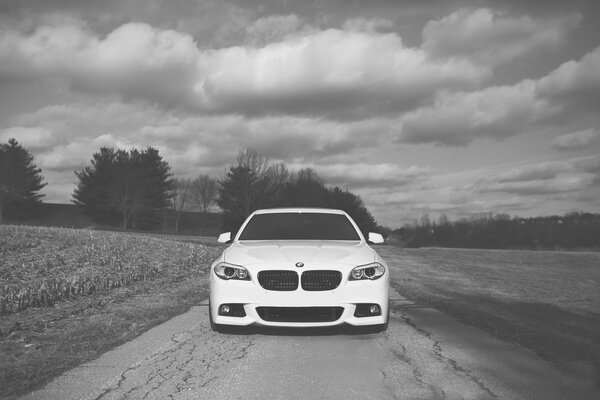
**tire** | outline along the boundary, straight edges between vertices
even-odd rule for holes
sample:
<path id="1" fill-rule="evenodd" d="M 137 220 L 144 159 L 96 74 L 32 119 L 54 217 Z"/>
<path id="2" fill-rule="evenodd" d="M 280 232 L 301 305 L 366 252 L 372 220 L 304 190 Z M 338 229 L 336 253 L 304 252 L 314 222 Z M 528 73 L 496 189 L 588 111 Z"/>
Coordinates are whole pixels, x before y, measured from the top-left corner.
<path id="1" fill-rule="evenodd" d="M 387 316 L 386 321 L 385 323 L 380 325 L 380 331 L 378 332 L 385 332 L 388 328 L 390 317 L 390 305 L 388 301 Z"/>
<path id="2" fill-rule="evenodd" d="M 383 332 L 387 331 L 389 323 L 389 319 L 387 322 L 378 326 L 379 329 L 378 332 Z"/>
<path id="3" fill-rule="evenodd" d="M 384 324 L 374 325 L 370 327 L 369 331 L 373 333 L 380 333 L 384 332 L 388 329 L 389 321 L 390 316 L 389 318 L 390 313 L 389 309 L 389 305 L 388 304 L 388 309 L 386 322 Z"/>
<path id="4" fill-rule="evenodd" d="M 211 330 L 215 332 L 222 332 L 223 328 L 222 325 L 218 324 L 215 323 L 212 316 L 212 309 L 210 303 L 209 304 L 209 319 Z"/>

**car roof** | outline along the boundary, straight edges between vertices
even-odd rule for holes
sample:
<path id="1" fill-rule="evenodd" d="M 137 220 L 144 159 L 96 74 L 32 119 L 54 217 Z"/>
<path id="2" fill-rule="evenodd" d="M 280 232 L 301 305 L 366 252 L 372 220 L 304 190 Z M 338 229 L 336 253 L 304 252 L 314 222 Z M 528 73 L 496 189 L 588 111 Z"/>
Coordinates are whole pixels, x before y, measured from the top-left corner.
<path id="1" fill-rule="evenodd" d="M 341 210 L 337 209 L 321 208 L 299 207 L 290 207 L 286 208 L 277 208 L 263 209 L 257 210 L 252 214 L 260 214 L 283 213 L 304 213 L 302 212 L 311 213 L 317 213 L 340 214 L 345 214 L 345 212 Z"/>

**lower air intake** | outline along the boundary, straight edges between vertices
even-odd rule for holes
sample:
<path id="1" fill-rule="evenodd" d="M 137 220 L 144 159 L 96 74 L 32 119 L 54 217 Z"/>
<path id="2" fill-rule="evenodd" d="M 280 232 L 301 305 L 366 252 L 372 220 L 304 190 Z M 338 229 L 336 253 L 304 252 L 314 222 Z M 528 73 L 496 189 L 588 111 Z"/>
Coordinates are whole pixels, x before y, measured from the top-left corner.
<path id="1" fill-rule="evenodd" d="M 305 322 L 332 322 L 338 320 L 341 316 L 344 310 L 343 307 L 257 307 L 257 312 L 263 320 L 271 322 L 296 322 L 300 323 Z"/>

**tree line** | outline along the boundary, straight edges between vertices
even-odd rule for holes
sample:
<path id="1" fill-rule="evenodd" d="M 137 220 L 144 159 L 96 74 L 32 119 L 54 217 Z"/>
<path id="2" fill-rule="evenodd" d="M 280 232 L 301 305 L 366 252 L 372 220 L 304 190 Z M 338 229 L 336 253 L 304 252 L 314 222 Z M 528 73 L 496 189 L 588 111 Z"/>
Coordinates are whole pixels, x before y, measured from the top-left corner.
<path id="1" fill-rule="evenodd" d="M 175 232 L 179 231 L 181 217 L 185 211 L 198 210 L 201 215 L 207 215 L 212 206 L 217 205 L 221 211 L 222 230 L 236 231 L 251 213 L 259 208 L 300 206 L 305 207 L 327 207 L 343 209 L 353 217 L 363 232 L 373 231 L 377 229 L 375 220 L 365 207 L 360 197 L 337 187 L 329 188 L 313 169 L 303 169 L 293 172 L 283 163 L 271 163 L 267 157 L 252 149 L 241 150 L 236 158 L 229 166 L 224 177 L 218 181 L 203 174 L 194 179 L 174 178 L 168 165 L 153 147 L 140 151 L 133 149 L 129 151 L 103 148 L 92 156 L 91 165 L 76 173 L 79 181 L 73 194 L 73 201 L 91 217 L 102 223 L 115 222 L 118 214 L 123 229 L 142 229 L 165 222 L 169 215 L 174 220 Z"/>
<path id="2" fill-rule="evenodd" d="M 424 247 L 429 246 L 467 248 L 511 249 L 600 249 L 600 214 L 595 214 L 583 212 L 572 212 L 561 216 L 529 217 L 531 218 L 511 217 L 506 214 L 485 213 L 451 222 L 444 214 L 436 221 L 431 221 L 427 214 L 423 215 L 419 222 L 394 230 L 393 234 L 402 245 L 408 247 Z"/>
<path id="3" fill-rule="evenodd" d="M 100 224 L 118 226 L 124 229 L 154 229 L 164 227 L 167 220 L 174 222 L 175 230 L 179 230 L 180 220 L 186 211 L 194 210 L 212 224 L 216 219 L 210 212 L 216 205 L 220 210 L 221 230 L 236 231 L 248 215 L 257 209 L 273 207 L 321 207 L 342 209 L 351 215 L 363 232 L 375 231 L 392 236 L 400 245 L 408 247 L 438 246 L 442 247 L 485 248 L 600 249 L 600 214 L 577 212 L 564 215 L 532 218 L 512 217 L 506 214 L 481 214 L 451 222 L 444 214 L 435 222 L 424 214 L 417 223 L 394 230 L 378 226 L 359 196 L 341 188 L 327 185 L 314 169 L 306 168 L 293 172 L 285 163 L 272 163 L 267 157 L 252 149 L 241 150 L 218 181 L 204 174 L 192 179 L 176 179 L 171 172 L 170 167 L 155 148 L 123 150 L 105 147 L 93 155 L 89 165 L 74 173 L 78 179 L 71 199 L 87 215 Z M 23 220 L 30 216 L 44 196 L 38 192 L 46 185 L 41 170 L 34 162 L 34 157 L 13 138 L 0 145 L 0 224 L 4 219 Z"/>
<path id="4" fill-rule="evenodd" d="M 72 195 L 72 201 L 88 216 L 100 224 L 118 226 L 124 229 L 154 229 L 164 227 L 167 220 L 172 219 L 178 232 L 181 218 L 186 211 L 194 210 L 207 217 L 206 221 L 214 221 L 208 214 L 215 205 L 220 208 L 222 229 L 236 231 L 247 216 L 257 209 L 272 207 L 323 207 L 343 209 L 351 215 L 363 232 L 377 230 L 377 224 L 358 195 L 337 187 L 328 187 L 313 169 L 290 170 L 284 163 L 271 163 L 267 157 L 251 149 L 242 150 L 230 165 L 221 179 L 217 180 L 205 175 L 200 175 L 194 179 L 175 178 L 171 172 L 170 167 L 155 148 L 126 150 L 104 147 L 93 155 L 89 164 L 79 171 L 74 171 L 78 180 Z M 46 184 L 39 169 L 33 161 L 33 156 L 14 139 L 10 139 L 8 143 L 0 145 L 0 224 L 4 214 L 13 219 L 24 219 L 36 204 L 40 202 L 43 195 L 38 193 Z"/>
<path id="5" fill-rule="evenodd" d="M 217 204 L 223 212 L 223 228 L 227 231 L 237 231 L 247 216 L 257 209 L 276 207 L 309 207 L 334 208 L 343 210 L 351 216 L 364 234 L 381 230 L 359 196 L 336 186 L 332 187 L 326 186 L 324 181 L 315 170 L 308 168 L 292 171 L 283 163 L 271 163 L 267 157 L 252 149 L 247 149 L 239 152 L 235 161 L 230 165 L 224 178 L 219 181 Z"/>

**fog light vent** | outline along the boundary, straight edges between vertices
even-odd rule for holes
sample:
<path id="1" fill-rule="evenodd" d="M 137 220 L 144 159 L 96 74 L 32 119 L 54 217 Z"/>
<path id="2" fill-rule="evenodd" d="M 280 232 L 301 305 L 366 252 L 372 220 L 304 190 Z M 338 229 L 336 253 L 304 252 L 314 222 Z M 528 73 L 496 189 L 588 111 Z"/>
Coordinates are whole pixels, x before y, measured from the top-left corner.
<path id="1" fill-rule="evenodd" d="M 243 304 L 222 304 L 219 308 L 219 315 L 223 316 L 238 317 L 245 317 L 246 315 Z"/>
<path id="2" fill-rule="evenodd" d="M 359 317 L 381 316 L 381 308 L 378 304 L 368 303 L 362 303 L 356 305 L 354 316 Z"/>

